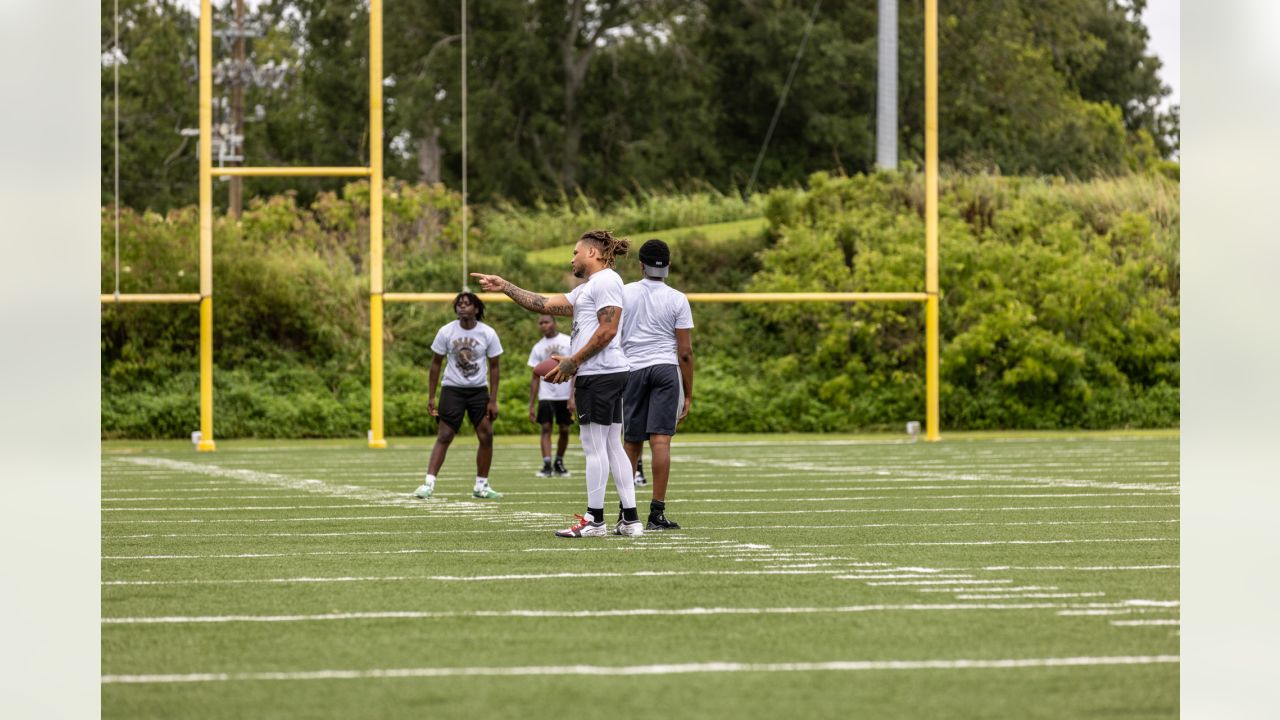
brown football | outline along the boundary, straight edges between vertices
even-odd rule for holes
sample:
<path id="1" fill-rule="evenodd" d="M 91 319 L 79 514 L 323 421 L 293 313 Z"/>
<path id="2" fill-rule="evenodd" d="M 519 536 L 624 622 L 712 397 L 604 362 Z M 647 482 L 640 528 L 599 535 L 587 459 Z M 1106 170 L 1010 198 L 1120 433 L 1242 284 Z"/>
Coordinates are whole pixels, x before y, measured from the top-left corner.
<path id="1" fill-rule="evenodd" d="M 558 367 L 559 363 L 554 358 L 549 358 L 544 360 L 534 367 L 532 371 L 540 377 L 544 377 L 553 370 Z"/>

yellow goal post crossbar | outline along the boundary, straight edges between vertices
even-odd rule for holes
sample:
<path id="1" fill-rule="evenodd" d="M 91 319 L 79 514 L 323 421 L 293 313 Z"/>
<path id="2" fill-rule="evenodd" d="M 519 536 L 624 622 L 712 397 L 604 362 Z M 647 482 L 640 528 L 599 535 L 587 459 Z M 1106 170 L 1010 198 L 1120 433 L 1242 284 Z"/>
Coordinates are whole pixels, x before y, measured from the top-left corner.
<path id="1" fill-rule="evenodd" d="M 383 424 L 383 302 L 438 302 L 451 300 L 455 293 L 383 293 L 383 235 L 382 0 L 369 0 L 370 166 L 364 167 L 212 167 L 212 1 L 200 0 L 199 35 L 199 127 L 200 293 L 101 294 L 101 303 L 200 303 L 200 440 L 196 448 L 202 452 L 214 451 L 212 334 L 213 312 L 212 255 L 212 177 L 370 177 L 370 426 L 368 442 L 370 448 L 386 448 Z M 926 318 L 926 440 L 939 441 L 939 349 L 937 77 L 937 0 L 925 0 L 925 101 L 926 263 L 925 292 L 711 293 L 688 293 L 689 301 L 701 303 L 768 302 L 924 302 Z M 511 301 L 504 294 L 480 293 L 484 301 Z"/>
<path id="2" fill-rule="evenodd" d="M 921 292 L 735 292 L 731 293 L 686 293 L 687 300 L 694 303 L 764 303 L 779 302 L 783 303 L 802 302 L 927 302 L 928 294 Z M 442 293 L 434 292 L 414 293 L 406 292 L 398 293 L 388 292 L 383 294 L 385 302 L 433 302 L 452 301 L 457 293 Z M 477 297 L 486 302 L 512 302 L 511 298 L 501 293 L 476 293 Z M 544 297 L 560 293 L 543 293 Z"/>

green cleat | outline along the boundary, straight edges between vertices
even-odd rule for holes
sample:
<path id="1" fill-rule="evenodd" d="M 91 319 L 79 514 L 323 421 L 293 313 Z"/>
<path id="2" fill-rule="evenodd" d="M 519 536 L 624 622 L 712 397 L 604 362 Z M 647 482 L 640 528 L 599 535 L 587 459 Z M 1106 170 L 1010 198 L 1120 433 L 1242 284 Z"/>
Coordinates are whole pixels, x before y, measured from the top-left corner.
<path id="1" fill-rule="evenodd" d="M 417 497 L 423 499 L 428 499 L 432 496 L 434 488 L 428 484 L 424 484 L 417 488 L 413 494 Z"/>
<path id="2" fill-rule="evenodd" d="M 472 494 L 474 498 L 485 499 L 499 499 L 504 496 L 487 485 L 483 490 L 474 490 Z"/>

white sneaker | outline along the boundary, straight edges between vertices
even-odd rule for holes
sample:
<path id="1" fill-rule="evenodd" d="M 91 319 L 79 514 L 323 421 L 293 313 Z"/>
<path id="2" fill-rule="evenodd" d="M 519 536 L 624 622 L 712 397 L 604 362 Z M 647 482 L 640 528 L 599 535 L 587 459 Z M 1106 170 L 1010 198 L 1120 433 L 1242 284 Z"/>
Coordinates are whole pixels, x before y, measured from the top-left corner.
<path id="1" fill-rule="evenodd" d="M 644 534 L 644 525 L 638 520 L 633 521 L 619 520 L 612 530 L 613 534 L 622 536 L 637 537 Z"/>
<path id="2" fill-rule="evenodd" d="M 417 497 L 423 499 L 428 499 L 432 496 L 434 488 L 430 485 L 424 483 L 424 484 L 417 488 L 413 494 Z"/>
<path id="3" fill-rule="evenodd" d="M 633 479 L 634 485 L 638 487 L 643 486 L 647 484 L 647 480 L 642 473 L 637 472 Z"/>
<path id="4" fill-rule="evenodd" d="M 569 538 L 582 537 L 604 536 L 608 535 L 608 531 L 603 521 L 595 521 L 589 520 L 580 515 L 574 514 L 579 522 L 567 529 L 554 532 L 556 536 Z"/>

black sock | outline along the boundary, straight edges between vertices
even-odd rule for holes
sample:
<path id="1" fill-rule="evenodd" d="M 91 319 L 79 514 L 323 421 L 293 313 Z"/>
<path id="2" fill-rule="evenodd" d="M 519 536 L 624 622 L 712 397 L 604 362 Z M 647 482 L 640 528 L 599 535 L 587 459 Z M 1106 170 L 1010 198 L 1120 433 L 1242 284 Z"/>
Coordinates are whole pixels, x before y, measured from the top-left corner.
<path id="1" fill-rule="evenodd" d="M 603 512 L 603 508 L 596 509 L 592 508 L 588 508 L 588 512 L 591 517 L 593 522 L 602 522 L 604 516 Z"/>
<path id="2" fill-rule="evenodd" d="M 624 520 L 630 522 L 634 522 L 638 521 L 638 512 L 636 506 L 631 508 L 623 508 L 622 511 Z"/>
<path id="3" fill-rule="evenodd" d="M 651 500 L 649 514 L 651 518 L 660 517 L 664 514 L 665 508 L 665 502 L 661 500 Z"/>

